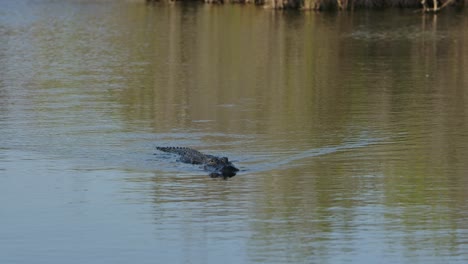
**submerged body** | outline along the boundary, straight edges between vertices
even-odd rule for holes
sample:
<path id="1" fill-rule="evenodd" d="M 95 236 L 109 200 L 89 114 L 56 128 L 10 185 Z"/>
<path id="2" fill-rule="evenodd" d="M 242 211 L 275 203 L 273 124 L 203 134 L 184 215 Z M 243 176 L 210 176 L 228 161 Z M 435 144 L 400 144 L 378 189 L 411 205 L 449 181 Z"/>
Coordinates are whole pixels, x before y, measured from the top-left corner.
<path id="1" fill-rule="evenodd" d="M 237 171 L 239 171 L 228 159 L 227 157 L 218 157 L 211 155 L 204 154 L 196 150 L 190 148 L 184 147 L 157 147 L 155 148 L 161 151 L 176 154 L 180 156 L 180 161 L 185 163 L 203 165 L 204 170 L 211 172 L 210 175 L 211 178 L 223 177 L 224 179 L 235 176 Z"/>

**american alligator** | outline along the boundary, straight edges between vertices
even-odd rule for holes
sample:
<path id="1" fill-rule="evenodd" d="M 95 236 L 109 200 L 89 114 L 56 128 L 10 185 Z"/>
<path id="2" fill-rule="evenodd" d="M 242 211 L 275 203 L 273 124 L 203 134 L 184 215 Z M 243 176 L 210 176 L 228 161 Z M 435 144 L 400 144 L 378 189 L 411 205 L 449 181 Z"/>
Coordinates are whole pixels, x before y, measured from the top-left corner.
<path id="1" fill-rule="evenodd" d="M 180 156 L 179 161 L 186 163 L 193 164 L 203 165 L 203 169 L 210 172 L 209 176 L 213 178 L 221 177 L 225 179 L 235 176 L 237 171 L 239 171 L 228 159 L 227 157 L 218 157 L 211 155 L 204 154 L 196 150 L 190 148 L 184 147 L 157 147 L 155 148 L 161 151 L 176 154 Z"/>

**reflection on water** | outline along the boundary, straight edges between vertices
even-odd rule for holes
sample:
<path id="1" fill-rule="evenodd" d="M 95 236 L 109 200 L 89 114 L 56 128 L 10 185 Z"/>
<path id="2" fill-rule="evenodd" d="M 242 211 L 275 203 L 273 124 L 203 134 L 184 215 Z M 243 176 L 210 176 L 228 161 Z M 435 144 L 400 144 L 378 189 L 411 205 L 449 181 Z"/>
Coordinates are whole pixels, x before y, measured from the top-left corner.
<path id="1" fill-rule="evenodd" d="M 358 12 L 333 14 L 315 13 L 275 12 L 249 6 L 215 6 L 192 4 L 147 4 L 123 1 L 2 1 L 0 13 L 0 135 L 0 199 L 3 213 L 0 222 L 0 263 L 30 263 L 40 259 L 43 263 L 127 262 L 152 263 L 155 258 L 174 263 L 254 262 L 293 263 L 466 263 L 468 253 L 466 174 L 468 103 L 465 94 L 468 85 L 466 39 L 467 12 L 446 12 L 436 17 L 401 11 Z M 227 181 L 210 179 L 203 170 L 157 152 L 154 146 L 190 146 L 207 153 L 229 157 L 242 171 Z"/>

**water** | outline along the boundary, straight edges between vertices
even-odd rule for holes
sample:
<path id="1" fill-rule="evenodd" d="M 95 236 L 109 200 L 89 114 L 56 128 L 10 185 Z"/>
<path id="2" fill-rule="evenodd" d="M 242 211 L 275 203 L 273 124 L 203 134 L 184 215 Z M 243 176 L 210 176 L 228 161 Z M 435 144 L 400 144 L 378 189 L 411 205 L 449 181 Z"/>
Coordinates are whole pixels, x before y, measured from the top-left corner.
<path id="1" fill-rule="evenodd" d="M 468 155 L 467 117 L 468 58 L 466 28 L 468 21 L 466 11 L 445 11 L 435 17 L 401 10 L 325 13 L 276 12 L 246 5 L 152 4 L 124 1 L 18 1 L 0 0 L 0 263 L 349 263 L 464 263 L 468 261 L 467 165 L 464 159 Z M 156 151 L 155 146 L 190 146 L 207 153 L 226 156 L 242 171 L 229 180 L 212 179 L 199 167 L 176 162 L 176 157 Z"/>

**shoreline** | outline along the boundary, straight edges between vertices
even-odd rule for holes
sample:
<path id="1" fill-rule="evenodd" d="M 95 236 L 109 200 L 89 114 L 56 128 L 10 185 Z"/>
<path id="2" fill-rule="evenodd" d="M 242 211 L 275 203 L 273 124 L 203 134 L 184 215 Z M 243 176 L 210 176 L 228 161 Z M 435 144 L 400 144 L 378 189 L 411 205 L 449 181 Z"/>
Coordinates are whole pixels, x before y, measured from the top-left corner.
<path id="1" fill-rule="evenodd" d="M 458 8 L 463 8 L 465 4 L 468 0 L 197 0 L 191 0 L 187 1 L 181 0 L 145 0 L 147 4 L 158 2 L 201 2 L 209 4 L 252 4 L 262 6 L 267 9 L 286 10 L 284 9 L 310 11 L 328 11 L 347 10 L 351 11 L 357 9 L 380 9 L 391 8 L 414 9 L 414 10 L 429 13 L 437 13 L 447 7 Z"/>

